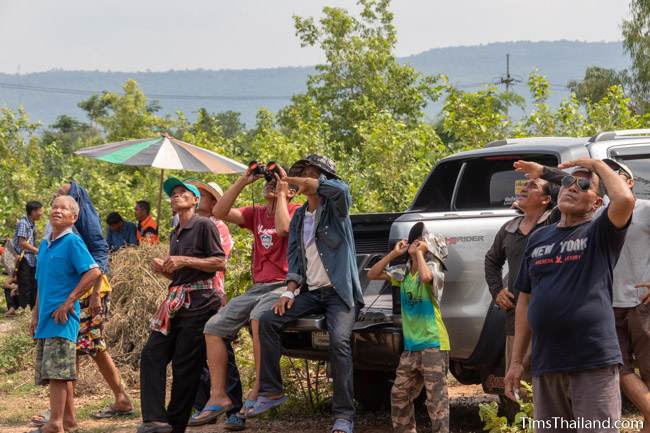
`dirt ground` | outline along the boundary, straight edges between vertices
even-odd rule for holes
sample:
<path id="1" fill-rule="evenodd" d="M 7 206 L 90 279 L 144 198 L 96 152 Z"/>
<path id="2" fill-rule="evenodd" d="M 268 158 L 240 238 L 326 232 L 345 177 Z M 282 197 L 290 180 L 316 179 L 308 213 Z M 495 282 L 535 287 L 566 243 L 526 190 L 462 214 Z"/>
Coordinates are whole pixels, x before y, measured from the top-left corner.
<path id="1" fill-rule="evenodd" d="M 132 417 L 110 421 L 98 421 L 91 418 L 89 414 L 111 404 L 111 397 L 103 382 L 99 377 L 93 363 L 89 360 L 81 364 L 77 385 L 76 410 L 80 428 L 76 433 L 134 433 L 140 421 L 138 380 L 136 372 L 122 373 L 137 411 Z M 47 409 L 49 404 L 47 389 L 34 386 L 32 368 L 28 363 L 23 370 L 8 374 L 0 374 L 0 433 L 17 433 L 30 432 L 35 429 L 29 425 L 30 417 Z M 449 375 L 450 425 L 452 433 L 483 432 L 482 425 L 478 415 L 479 404 L 499 400 L 496 396 L 484 394 L 480 385 L 460 385 Z M 253 433 L 309 433 L 328 432 L 331 425 L 331 415 L 311 415 L 305 410 L 287 410 L 283 409 L 278 413 L 272 413 L 261 418 L 249 420 L 246 431 Z M 358 412 L 355 422 L 355 433 L 392 433 L 389 410 L 380 412 Z M 417 412 L 418 432 L 429 432 L 431 427 L 424 405 L 419 405 Z M 0 337 L 18 331 L 16 319 L 10 320 L 3 319 L 0 313 Z M 199 428 L 188 428 L 187 433 L 209 433 L 224 432 L 221 418 L 218 423 Z M 639 418 L 638 414 L 633 408 L 625 413 L 624 418 Z"/>
<path id="2" fill-rule="evenodd" d="M 138 380 L 135 373 L 124 378 L 128 385 L 128 389 L 136 408 L 135 416 L 111 421 L 100 421 L 92 419 L 89 414 L 111 403 L 111 397 L 103 382 L 94 368 L 94 364 L 88 360 L 81 363 L 77 385 L 76 410 L 80 426 L 78 433 L 101 433 L 105 432 L 126 433 L 134 433 L 140 421 Z M 26 365 L 23 371 L 0 375 L 0 433 L 22 433 L 34 430 L 29 423 L 30 417 L 47 409 L 49 403 L 47 389 L 33 386 L 33 374 L 31 366 Z M 450 376 L 449 395 L 450 399 L 452 432 L 481 432 L 482 428 L 478 415 L 478 405 L 483 402 L 492 401 L 497 397 L 484 394 L 479 385 L 468 386 L 460 385 Z M 288 410 L 249 420 L 246 431 L 253 433 L 307 433 L 328 432 L 332 421 L 329 415 L 311 415 L 302 410 L 303 415 L 295 415 L 296 410 Z M 379 412 L 359 412 L 355 421 L 355 433 L 385 433 L 392 432 L 389 411 Z M 19 321 L 27 320 L 26 317 L 7 320 L 0 315 L 0 336 L 19 331 L 20 326 Z M 424 405 L 419 405 L 417 413 L 418 431 L 430 431 L 430 424 Z M 188 428 L 187 433 L 214 433 L 224 431 L 221 418 L 218 423 L 199 428 Z"/>
<path id="3" fill-rule="evenodd" d="M 450 394 L 452 433 L 481 432 L 482 428 L 478 415 L 478 404 L 494 400 L 493 396 L 483 394 L 480 386 L 472 386 L 454 385 L 449 388 Z M 306 416 L 301 418 L 278 416 L 271 418 L 266 418 L 249 420 L 246 431 L 252 433 L 306 433 L 329 432 L 331 420 L 329 416 Z M 91 433 L 109 432 L 122 433 L 134 433 L 140 421 L 136 416 L 132 418 L 115 421 L 98 421 L 87 419 L 80 423 L 81 431 Z M 359 413 L 355 422 L 355 433 L 392 433 L 389 412 L 380 413 Z M 217 424 L 187 429 L 187 433 L 209 433 L 226 432 L 222 427 L 222 419 Z M 425 410 L 417 410 L 418 432 L 430 432 L 430 424 Z M 0 433 L 21 433 L 31 431 L 27 424 L 7 426 L 0 425 Z M 77 399 L 77 407 L 82 407 L 88 405 L 97 406 L 87 399 Z"/>

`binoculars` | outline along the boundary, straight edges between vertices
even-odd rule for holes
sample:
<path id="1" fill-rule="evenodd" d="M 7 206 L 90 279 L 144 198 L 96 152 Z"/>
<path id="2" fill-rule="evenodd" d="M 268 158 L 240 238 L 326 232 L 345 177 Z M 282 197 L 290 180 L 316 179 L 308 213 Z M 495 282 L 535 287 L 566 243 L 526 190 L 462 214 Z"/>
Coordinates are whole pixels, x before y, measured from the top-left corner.
<path id="1" fill-rule="evenodd" d="M 268 183 L 275 179 L 274 174 L 277 173 L 279 174 L 278 166 L 275 162 L 271 161 L 265 165 L 256 161 L 252 161 L 247 165 L 253 175 L 262 175 Z"/>

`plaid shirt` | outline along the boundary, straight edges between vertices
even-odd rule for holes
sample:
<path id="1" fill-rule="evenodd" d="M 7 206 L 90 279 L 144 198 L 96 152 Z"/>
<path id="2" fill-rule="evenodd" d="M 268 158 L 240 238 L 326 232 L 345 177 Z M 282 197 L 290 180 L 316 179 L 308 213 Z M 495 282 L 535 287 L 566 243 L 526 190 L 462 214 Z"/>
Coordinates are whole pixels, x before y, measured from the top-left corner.
<path id="1" fill-rule="evenodd" d="M 36 232 L 35 223 L 26 216 L 18 220 L 13 240 L 14 247 L 19 256 L 23 251 L 18 242 L 20 237 L 27 239 L 30 244 L 35 247 L 36 246 L 35 239 L 37 235 Z M 25 250 L 24 258 L 31 267 L 35 267 L 36 258 L 34 253 Z"/>
<path id="2" fill-rule="evenodd" d="M 170 330 L 171 320 L 178 312 L 182 308 L 188 308 L 190 305 L 190 292 L 198 290 L 214 290 L 211 280 L 202 280 L 197 282 L 169 287 L 167 296 L 150 322 L 152 330 L 160 332 L 164 335 L 168 335 Z"/>

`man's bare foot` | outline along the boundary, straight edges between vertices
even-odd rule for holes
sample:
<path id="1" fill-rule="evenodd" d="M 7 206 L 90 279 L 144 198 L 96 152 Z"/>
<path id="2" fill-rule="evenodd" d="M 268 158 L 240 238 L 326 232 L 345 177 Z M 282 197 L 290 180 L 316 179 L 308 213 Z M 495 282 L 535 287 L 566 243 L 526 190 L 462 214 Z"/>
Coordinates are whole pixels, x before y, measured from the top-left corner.
<path id="1" fill-rule="evenodd" d="M 112 406 L 112 408 L 119 412 L 129 412 L 133 410 L 133 406 L 131 401 L 128 396 L 125 394 L 122 396 L 118 397 L 115 401 Z"/>
<path id="2" fill-rule="evenodd" d="M 63 426 L 59 427 L 56 426 L 49 422 L 37 428 L 40 433 L 65 433 Z"/>

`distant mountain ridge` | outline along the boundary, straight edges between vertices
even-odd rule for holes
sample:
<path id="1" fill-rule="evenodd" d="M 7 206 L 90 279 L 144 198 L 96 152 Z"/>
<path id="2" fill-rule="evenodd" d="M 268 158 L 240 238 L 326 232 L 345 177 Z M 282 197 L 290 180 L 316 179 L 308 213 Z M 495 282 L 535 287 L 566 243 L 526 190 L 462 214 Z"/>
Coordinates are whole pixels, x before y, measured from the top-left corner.
<path id="1" fill-rule="evenodd" d="M 274 112 L 287 104 L 291 95 L 304 90 L 307 76 L 314 71 L 314 67 L 282 67 L 275 68 L 236 70 L 175 70 L 164 72 L 117 72 L 56 70 L 19 75 L 0 74 L 0 84 L 20 85 L 22 89 L 0 87 L 0 106 L 16 107 L 23 104 L 31 118 L 49 126 L 59 114 L 67 114 L 83 119 L 84 114 L 76 104 L 89 96 L 81 92 L 60 93 L 55 89 L 71 89 L 85 91 L 118 91 L 126 79 L 135 79 L 147 94 L 160 102 L 163 114 L 172 114 L 180 110 L 192 119 L 197 110 L 203 107 L 213 112 L 232 110 L 242 113 L 242 120 L 252 127 L 257 110 L 263 106 Z M 510 53 L 510 72 L 522 81 L 513 88 L 527 98 L 525 83 L 530 72 L 537 68 L 552 84 L 551 104 L 557 105 L 568 93 L 564 87 L 569 80 L 582 78 L 587 67 L 593 65 L 620 70 L 628 67 L 630 62 L 620 42 L 583 42 L 563 41 L 531 42 L 527 41 L 494 43 L 476 46 L 463 46 L 431 49 L 399 60 L 426 74 L 446 74 L 451 82 L 466 90 L 475 90 L 504 74 L 506 54 Z M 439 112 L 441 105 L 439 101 L 427 108 L 427 115 L 432 118 Z"/>

